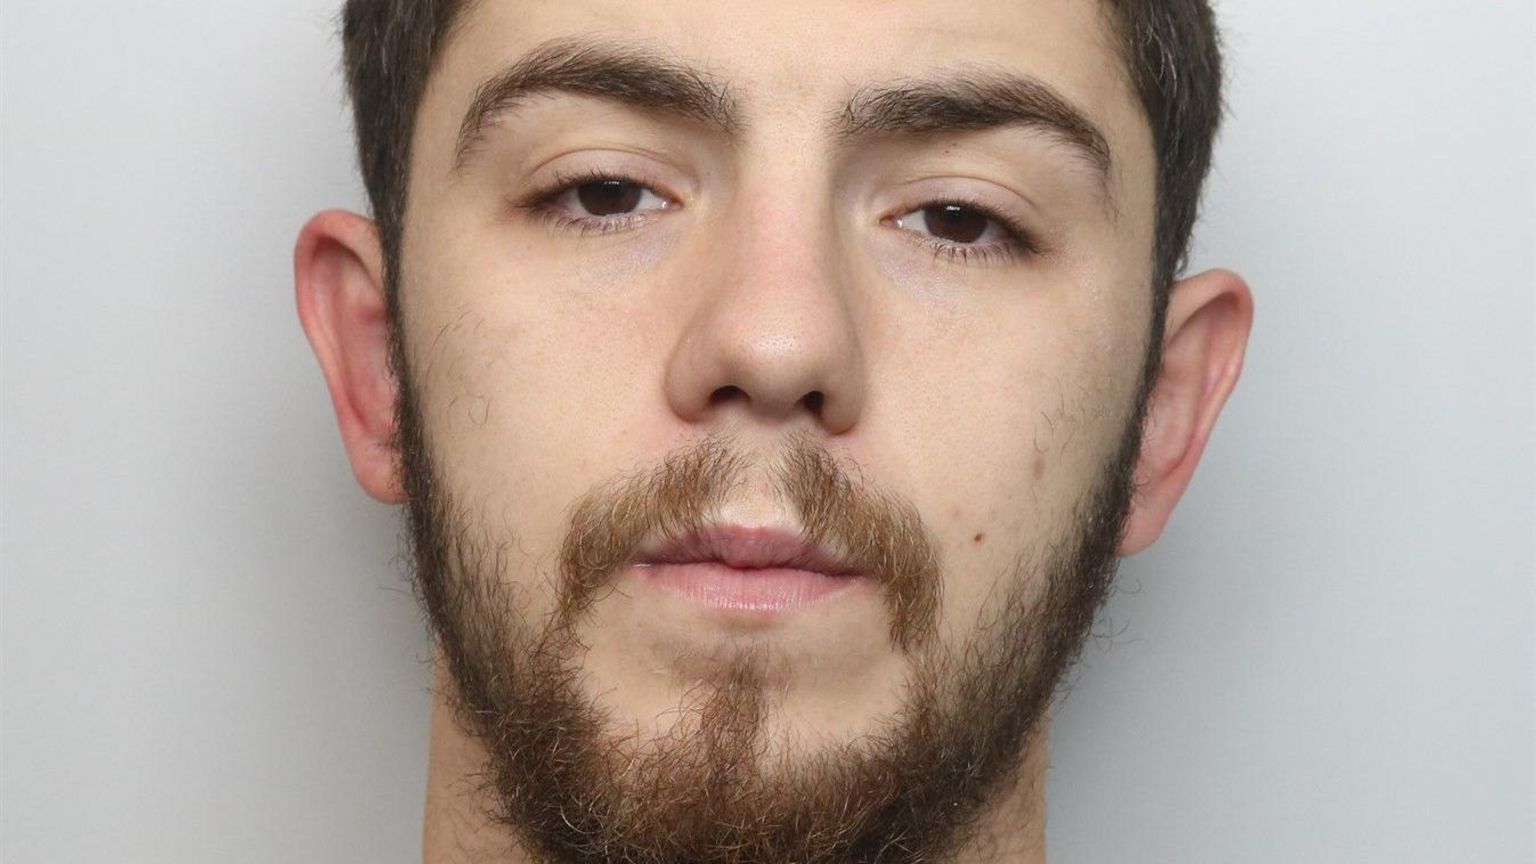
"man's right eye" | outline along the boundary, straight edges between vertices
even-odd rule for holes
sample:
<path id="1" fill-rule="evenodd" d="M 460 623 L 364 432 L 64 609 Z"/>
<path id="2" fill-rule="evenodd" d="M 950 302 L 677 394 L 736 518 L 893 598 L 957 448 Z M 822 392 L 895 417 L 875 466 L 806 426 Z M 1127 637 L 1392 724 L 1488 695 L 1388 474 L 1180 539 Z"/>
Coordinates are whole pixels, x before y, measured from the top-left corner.
<path id="1" fill-rule="evenodd" d="M 676 203 L 640 181 L 624 176 L 591 174 L 557 179 L 549 188 L 533 195 L 523 208 L 547 220 L 557 227 L 574 229 L 582 233 L 604 233 L 631 227 L 649 218 L 657 212 L 675 207 Z"/>
<path id="2" fill-rule="evenodd" d="M 668 206 L 668 202 L 652 190 L 636 182 L 618 178 L 608 178 L 581 183 L 568 188 L 551 202 L 576 214 L 594 217 L 606 217 L 631 214 L 643 210 L 659 210 Z"/>

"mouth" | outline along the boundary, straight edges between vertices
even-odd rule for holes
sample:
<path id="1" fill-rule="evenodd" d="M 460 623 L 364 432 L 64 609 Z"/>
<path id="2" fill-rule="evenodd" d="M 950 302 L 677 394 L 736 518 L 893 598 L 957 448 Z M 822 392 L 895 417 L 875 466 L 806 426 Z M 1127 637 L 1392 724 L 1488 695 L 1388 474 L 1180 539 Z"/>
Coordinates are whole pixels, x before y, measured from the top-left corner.
<path id="1" fill-rule="evenodd" d="M 798 533 L 775 528 L 755 528 L 732 525 L 714 525 L 642 551 L 633 565 L 642 580 L 707 607 L 726 611 L 772 615 L 800 609 L 861 586 L 867 586 L 874 580 L 825 548 L 805 541 Z"/>

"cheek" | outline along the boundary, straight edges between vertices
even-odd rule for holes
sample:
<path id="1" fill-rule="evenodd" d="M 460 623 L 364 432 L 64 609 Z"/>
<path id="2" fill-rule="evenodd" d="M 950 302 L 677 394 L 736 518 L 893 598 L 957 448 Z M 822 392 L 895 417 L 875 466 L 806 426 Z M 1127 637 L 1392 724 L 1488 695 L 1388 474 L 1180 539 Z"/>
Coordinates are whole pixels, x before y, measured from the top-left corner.
<path id="1" fill-rule="evenodd" d="M 470 528 L 507 547 L 507 578 L 524 586 L 530 602 L 546 608 L 554 602 L 550 570 L 563 537 L 566 511 L 572 502 L 628 464 L 645 443 L 630 433 L 647 390 L 637 348 L 617 325 L 625 313 L 571 288 L 571 280 L 526 264 L 516 269 L 466 256 L 443 255 L 432 261 L 422 260 L 409 275 L 410 300 L 405 304 L 408 354 L 435 467 Z"/>
<path id="2" fill-rule="evenodd" d="M 1056 323 L 1049 328 L 1016 323 L 1012 329 L 980 330 L 950 344 L 967 346 L 963 354 L 954 350 L 924 358 L 908 370 L 906 402 L 924 407 L 903 416 L 909 489 L 924 490 L 915 502 L 940 541 L 945 577 L 944 623 L 950 639 L 963 638 L 984 616 L 984 604 L 1017 578 L 1038 579 L 1041 562 L 1074 528 L 1075 509 L 1119 447 L 1139 374 L 1139 332 L 1134 321 L 1124 323 L 1098 315 L 1039 317 Z"/>

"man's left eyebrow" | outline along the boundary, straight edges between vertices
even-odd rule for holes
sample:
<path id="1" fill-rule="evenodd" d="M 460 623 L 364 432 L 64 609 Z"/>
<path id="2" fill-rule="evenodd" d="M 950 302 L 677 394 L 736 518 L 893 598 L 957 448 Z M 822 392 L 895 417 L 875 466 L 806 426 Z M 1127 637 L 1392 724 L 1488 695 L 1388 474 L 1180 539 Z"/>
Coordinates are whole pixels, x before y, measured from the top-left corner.
<path id="1" fill-rule="evenodd" d="M 836 125 L 844 142 L 884 135 L 919 135 L 1014 126 L 1030 127 L 1052 136 L 1071 147 L 1094 169 L 1102 188 L 1107 189 L 1112 163 L 1111 152 L 1105 135 L 1053 87 L 1040 79 L 1008 73 L 982 72 L 862 89 L 847 103 Z"/>
<path id="2" fill-rule="evenodd" d="M 557 39 L 543 43 L 498 74 L 479 85 L 462 121 L 455 149 L 454 169 L 462 168 L 473 147 L 498 116 L 537 94 L 560 92 L 596 97 L 637 108 L 689 117 L 731 134 L 739 124 L 727 90 L 704 72 L 641 47 L 622 43 Z"/>

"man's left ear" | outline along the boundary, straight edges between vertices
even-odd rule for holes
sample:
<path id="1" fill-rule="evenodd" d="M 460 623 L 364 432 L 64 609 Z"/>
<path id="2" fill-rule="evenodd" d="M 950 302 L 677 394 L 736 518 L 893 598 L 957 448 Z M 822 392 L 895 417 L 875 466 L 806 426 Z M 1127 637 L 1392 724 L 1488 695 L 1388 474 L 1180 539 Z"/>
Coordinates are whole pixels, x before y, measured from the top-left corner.
<path id="1" fill-rule="evenodd" d="M 1142 444 L 1135 472 L 1136 493 L 1117 554 L 1125 556 L 1144 550 L 1157 539 L 1191 479 L 1220 412 L 1239 378 L 1253 318 L 1253 300 L 1245 280 L 1229 270 L 1212 270 L 1176 282 L 1171 289 L 1163 337 L 1162 358 L 1145 419 Z"/>

